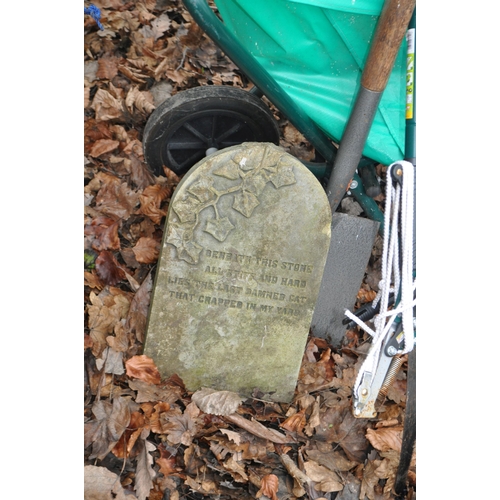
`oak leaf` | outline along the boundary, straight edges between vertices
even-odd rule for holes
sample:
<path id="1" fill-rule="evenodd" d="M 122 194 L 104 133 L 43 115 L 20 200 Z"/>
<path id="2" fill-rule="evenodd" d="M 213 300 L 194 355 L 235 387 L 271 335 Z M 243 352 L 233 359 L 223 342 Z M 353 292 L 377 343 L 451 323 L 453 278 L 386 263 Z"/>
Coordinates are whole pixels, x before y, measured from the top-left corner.
<path id="1" fill-rule="evenodd" d="M 225 416 L 233 414 L 238 408 L 244 399 L 234 392 L 226 391 L 218 391 L 208 388 L 202 388 L 194 393 L 192 396 L 192 400 L 198 407 L 204 413 L 216 415 L 223 415 Z"/>
<path id="2" fill-rule="evenodd" d="M 152 238 L 145 237 L 141 237 L 133 248 L 134 255 L 137 261 L 144 264 L 150 264 L 154 263 L 158 260 L 160 243 Z"/>
<path id="3" fill-rule="evenodd" d="M 264 495 L 272 500 L 278 500 L 277 494 L 279 485 L 279 481 L 278 477 L 274 474 L 267 474 L 262 478 L 261 487 L 256 494 L 256 498 L 259 498 Z"/>
<path id="4" fill-rule="evenodd" d="M 145 355 L 136 355 L 126 361 L 126 372 L 129 377 L 135 378 L 151 384 L 159 384 L 161 381 L 161 377 L 157 367 L 152 359 Z"/>

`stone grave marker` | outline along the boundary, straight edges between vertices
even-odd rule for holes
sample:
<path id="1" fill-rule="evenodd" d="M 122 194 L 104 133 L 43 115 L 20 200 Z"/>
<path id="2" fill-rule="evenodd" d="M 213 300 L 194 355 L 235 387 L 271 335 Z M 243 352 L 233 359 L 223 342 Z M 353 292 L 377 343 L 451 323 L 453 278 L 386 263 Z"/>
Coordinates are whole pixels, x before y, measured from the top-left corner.
<path id="1" fill-rule="evenodd" d="M 202 387 L 233 391 L 249 398 L 256 389 L 261 396 L 273 401 L 290 402 L 293 397 L 330 242 L 331 212 L 325 192 L 318 181 L 302 163 L 282 149 L 267 143 L 246 143 L 222 150 L 202 160 L 187 173 L 177 187 L 171 200 L 149 314 L 144 353 L 153 358 L 162 376 L 179 375 L 188 389 L 194 391 Z"/>

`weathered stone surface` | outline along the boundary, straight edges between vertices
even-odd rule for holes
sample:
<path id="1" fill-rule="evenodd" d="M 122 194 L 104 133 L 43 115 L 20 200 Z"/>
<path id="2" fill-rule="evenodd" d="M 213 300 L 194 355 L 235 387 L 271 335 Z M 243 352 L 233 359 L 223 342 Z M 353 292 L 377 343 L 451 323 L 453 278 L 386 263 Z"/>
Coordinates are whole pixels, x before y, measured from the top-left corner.
<path id="1" fill-rule="evenodd" d="M 332 347 L 339 348 L 345 336 L 346 326 L 341 323 L 346 318 L 345 313 L 346 308 L 352 311 L 364 276 L 379 227 L 379 222 L 368 219 L 340 213 L 335 213 L 332 218 L 332 224 L 331 243 L 320 289 L 311 324 L 311 331 L 314 336 L 326 339 Z"/>
<path id="2" fill-rule="evenodd" d="M 162 249 L 150 308 L 144 353 L 153 358 L 163 377 L 177 373 L 191 391 L 206 387 L 237 392 L 247 398 L 256 389 L 272 400 L 286 402 L 292 399 L 330 244 L 331 212 L 327 198 L 319 182 L 298 160 L 272 144 L 248 143 L 223 150 L 201 161 L 187 173 L 179 184 L 171 200 Z"/>

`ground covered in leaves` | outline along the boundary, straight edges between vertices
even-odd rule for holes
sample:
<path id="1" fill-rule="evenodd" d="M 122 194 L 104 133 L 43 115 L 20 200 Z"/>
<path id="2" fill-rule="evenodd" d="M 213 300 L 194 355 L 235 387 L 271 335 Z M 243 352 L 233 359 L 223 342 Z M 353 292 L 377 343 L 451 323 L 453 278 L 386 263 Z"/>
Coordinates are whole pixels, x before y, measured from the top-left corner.
<path id="1" fill-rule="evenodd" d="M 147 118 L 160 102 L 179 91 L 199 85 L 230 85 L 246 88 L 251 84 L 201 31 L 179 1 L 159 0 L 101 0 L 93 3 L 101 9 L 104 30 L 99 30 L 91 17 L 85 16 L 84 78 L 85 150 L 85 278 L 84 297 L 85 323 L 85 451 L 85 498 L 156 500 L 168 499 L 235 498 L 373 500 L 390 499 L 398 464 L 406 398 L 406 362 L 386 396 L 377 420 L 354 419 L 351 412 L 351 392 L 358 368 L 368 347 L 366 336 L 356 330 L 348 331 L 344 348 L 335 352 L 323 340 L 310 337 L 304 356 L 294 401 L 289 405 L 266 402 L 257 397 L 242 401 L 231 393 L 206 391 L 188 392 L 178 377 L 162 380 L 152 360 L 142 354 L 148 306 L 169 201 L 179 178 L 166 167 L 163 175 L 153 176 L 144 162 L 141 140 Z M 314 154 L 308 143 L 275 109 L 281 127 L 283 147 L 301 159 L 310 160 Z M 381 252 L 378 240 L 356 305 L 373 300 L 379 279 L 377 262 Z M 411 496 L 416 484 L 414 460 L 409 475 Z"/>

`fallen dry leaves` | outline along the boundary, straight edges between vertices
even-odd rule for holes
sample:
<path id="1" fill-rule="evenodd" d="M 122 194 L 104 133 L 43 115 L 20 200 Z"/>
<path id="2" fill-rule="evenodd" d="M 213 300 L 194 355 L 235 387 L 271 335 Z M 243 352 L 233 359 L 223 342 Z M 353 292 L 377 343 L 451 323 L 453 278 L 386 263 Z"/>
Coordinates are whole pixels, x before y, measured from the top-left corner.
<path id="1" fill-rule="evenodd" d="M 256 498 L 259 498 L 264 495 L 272 500 L 278 500 L 277 494 L 279 485 L 279 479 L 276 475 L 272 474 L 267 474 L 262 478 L 261 487 L 255 495 Z"/>
<path id="2" fill-rule="evenodd" d="M 150 384 L 156 385 L 161 382 L 160 374 L 152 359 L 145 355 L 135 355 L 126 362 L 126 371 L 128 376 L 132 378 L 136 378 Z"/>
<path id="3" fill-rule="evenodd" d="M 390 498 L 398 463 L 405 404 L 405 364 L 381 407 L 380 422 L 354 419 L 351 412 L 351 392 L 360 358 L 366 353 L 366 337 L 356 330 L 348 331 L 346 348 L 334 352 L 324 340 L 311 338 L 305 351 L 295 398 L 289 405 L 266 402 L 257 397 L 245 400 L 232 393 L 202 389 L 194 393 L 187 392 L 178 376 L 162 380 L 153 361 L 142 353 L 147 314 L 170 198 L 180 179 L 166 167 L 162 176 L 153 176 L 144 162 L 141 140 L 146 120 L 157 104 L 159 89 L 165 82 L 171 94 L 197 85 L 247 85 L 247 79 L 201 31 L 178 0 L 147 0 L 96 0 L 105 29 L 101 33 L 90 18 L 85 18 L 84 105 L 85 198 L 84 217 L 85 267 L 85 339 L 85 498 L 154 500 L 214 497 L 222 500 L 248 498 L 290 499 L 299 498 L 330 499 L 345 492 L 345 498 L 377 500 Z M 284 147 L 307 161 L 313 156 L 310 146 L 280 115 Z M 372 298 L 378 281 L 369 275 L 358 297 L 360 304 Z M 374 254 L 369 268 L 376 274 L 379 255 Z M 415 487 L 415 458 L 409 474 L 410 484 Z"/>

